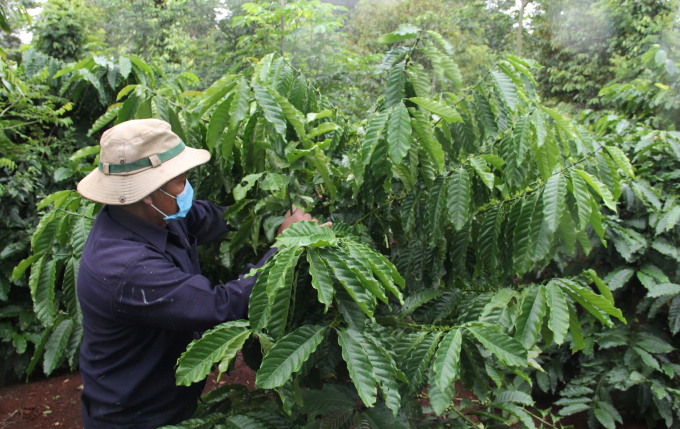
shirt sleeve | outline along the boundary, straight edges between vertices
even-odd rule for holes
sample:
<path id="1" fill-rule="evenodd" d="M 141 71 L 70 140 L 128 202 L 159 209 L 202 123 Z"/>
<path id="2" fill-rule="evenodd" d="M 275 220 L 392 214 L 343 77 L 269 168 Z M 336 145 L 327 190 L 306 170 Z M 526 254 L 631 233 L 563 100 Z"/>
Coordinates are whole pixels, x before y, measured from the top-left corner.
<path id="1" fill-rule="evenodd" d="M 185 273 L 162 255 L 149 249 L 127 268 L 126 279 L 114 290 L 113 310 L 116 317 L 125 322 L 136 324 L 144 324 L 177 331 L 205 331 L 223 322 L 247 318 L 249 297 L 254 286 L 257 276 L 244 277 L 251 269 L 260 267 L 277 251 L 273 248 L 256 264 L 249 264 L 238 278 L 225 284 L 212 287 L 209 280 L 201 275 L 193 275 Z"/>
<path id="2" fill-rule="evenodd" d="M 188 232 L 197 237 L 197 245 L 202 245 L 215 240 L 228 231 L 228 227 L 222 218 L 222 213 L 226 208 L 211 203 L 207 201 L 199 200 L 192 201 L 192 206 L 186 217 Z"/>

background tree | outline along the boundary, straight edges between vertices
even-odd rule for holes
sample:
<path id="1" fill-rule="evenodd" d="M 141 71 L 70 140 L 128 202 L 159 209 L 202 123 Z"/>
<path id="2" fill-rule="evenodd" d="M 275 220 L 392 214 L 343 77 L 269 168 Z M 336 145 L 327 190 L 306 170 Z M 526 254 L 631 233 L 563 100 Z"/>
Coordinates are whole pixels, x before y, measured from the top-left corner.
<path id="1" fill-rule="evenodd" d="M 546 97 L 553 97 L 560 101 L 574 102 L 580 106 L 596 106 L 600 103 L 597 97 L 599 90 L 609 84 L 633 79 L 645 70 L 638 58 L 650 49 L 653 43 L 660 43 L 671 52 L 677 49 L 678 9 L 680 3 L 674 0 L 668 1 L 647 0 L 641 1 L 615 0 L 578 0 L 574 1 L 546 0 L 536 3 L 536 13 L 533 19 L 534 34 L 532 39 L 534 48 L 529 48 L 529 53 L 546 67 L 540 77 Z"/>

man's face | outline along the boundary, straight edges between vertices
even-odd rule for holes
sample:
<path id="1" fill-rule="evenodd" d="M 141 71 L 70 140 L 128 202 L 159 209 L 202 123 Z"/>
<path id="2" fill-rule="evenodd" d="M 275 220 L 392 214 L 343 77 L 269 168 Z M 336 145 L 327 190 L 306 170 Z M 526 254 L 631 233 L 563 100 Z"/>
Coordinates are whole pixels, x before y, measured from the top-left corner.
<path id="1" fill-rule="evenodd" d="M 164 213 L 169 216 L 176 214 L 179 210 L 179 209 L 176 199 L 172 198 L 159 190 L 158 190 L 150 195 L 155 206 Z M 171 195 L 176 196 L 180 194 L 183 190 L 186 182 L 187 174 L 185 172 L 171 180 L 160 188 Z"/>

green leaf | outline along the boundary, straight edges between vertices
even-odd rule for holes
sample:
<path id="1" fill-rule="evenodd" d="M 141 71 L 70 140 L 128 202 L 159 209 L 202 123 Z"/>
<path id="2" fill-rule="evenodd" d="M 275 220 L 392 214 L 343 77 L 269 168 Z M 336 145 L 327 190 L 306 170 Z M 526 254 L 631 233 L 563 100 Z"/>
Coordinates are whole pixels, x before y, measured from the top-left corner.
<path id="1" fill-rule="evenodd" d="M 527 356 L 527 352 L 521 343 L 506 335 L 497 332 L 490 328 L 474 326 L 465 328 L 470 332 L 481 342 L 483 346 L 511 366 L 528 366 Z"/>
<path id="2" fill-rule="evenodd" d="M 395 284 L 399 285 L 403 290 L 405 287 L 405 281 L 402 276 L 398 272 L 396 267 L 383 255 L 378 253 L 374 253 L 383 261 L 383 263 L 391 269 L 392 278 Z"/>
<path id="3" fill-rule="evenodd" d="M 460 373 L 460 358 L 462 339 L 462 329 L 453 329 L 446 334 L 442 340 L 436 353 L 433 367 L 435 374 L 435 382 L 442 392 L 446 392 L 450 386 L 454 384 Z"/>
<path id="4" fill-rule="evenodd" d="M 613 326 L 607 315 L 611 315 L 626 323 L 626 320 L 623 316 L 620 310 L 614 307 L 607 298 L 596 294 L 589 289 L 581 285 L 574 281 L 566 279 L 561 279 L 556 282 L 562 287 L 563 291 L 570 295 L 571 298 L 576 301 L 603 323 L 607 326 Z"/>
<path id="5" fill-rule="evenodd" d="M 352 272 L 355 274 L 365 288 L 375 296 L 386 304 L 388 304 L 388 301 L 381 283 L 374 279 L 372 270 L 369 264 L 366 260 L 361 252 L 356 251 L 354 247 L 347 246 L 348 252 L 341 251 L 339 256 L 343 258 Z"/>
<path id="6" fill-rule="evenodd" d="M 413 117 L 411 121 L 412 127 L 416 129 L 416 133 L 420 139 L 421 146 L 423 147 L 436 167 L 438 173 L 443 171 L 445 163 L 445 154 L 441 146 L 432 135 L 431 132 L 432 127 L 423 113 L 413 108 L 409 108 L 409 111 Z M 424 164 L 426 159 L 421 157 L 421 163 Z M 421 171 L 424 175 L 425 166 L 421 167 Z"/>
<path id="7" fill-rule="evenodd" d="M 573 342 L 572 349 L 572 353 L 576 353 L 576 352 L 585 348 L 584 338 L 582 332 L 580 323 L 578 319 L 578 315 L 575 310 L 574 305 L 568 303 L 569 313 L 569 330 L 572 336 Z"/>
<path id="8" fill-rule="evenodd" d="M 271 350 L 267 353 L 262 362 L 261 366 L 256 375 L 256 384 L 258 388 L 271 389 L 281 386 L 291 378 L 292 374 L 300 370 L 303 364 L 316 349 L 323 339 L 327 328 L 323 326 L 311 325 L 305 325 L 286 335 L 279 341 L 275 343 Z"/>
<path id="9" fill-rule="evenodd" d="M 324 314 L 332 303 L 334 294 L 334 290 L 331 279 L 328 273 L 328 268 L 325 263 L 313 249 L 307 249 L 307 259 L 310 265 L 309 271 L 312 278 L 312 285 L 318 292 L 319 301 L 325 305 Z"/>
<path id="10" fill-rule="evenodd" d="M 245 327 L 246 322 L 241 321 L 223 323 L 204 333 L 200 339 L 192 341 L 188 346 L 186 351 L 181 355 L 177 363 L 176 380 L 177 385 L 189 386 L 193 383 L 203 380 L 211 371 L 212 365 L 221 360 L 228 361 L 235 356 L 237 351 L 242 348 L 244 342 L 250 335 L 251 331 Z"/>
<path id="11" fill-rule="evenodd" d="M 337 124 L 330 122 L 324 122 L 317 127 L 309 131 L 307 137 L 311 139 L 325 133 L 337 130 L 340 128 Z"/>
<path id="12" fill-rule="evenodd" d="M 38 211 L 48 206 L 54 202 L 55 207 L 60 207 L 63 202 L 67 200 L 70 196 L 74 195 L 74 192 L 70 190 L 63 190 L 51 194 L 44 198 L 37 204 L 36 209 Z"/>
<path id="13" fill-rule="evenodd" d="M 227 429 L 265 429 L 266 427 L 253 418 L 243 415 L 236 415 L 234 416 L 228 417 L 224 420 L 227 425 Z M 213 427 L 218 427 L 222 425 L 217 425 Z M 203 425 L 199 425 L 198 427 L 203 427 Z"/>
<path id="14" fill-rule="evenodd" d="M 271 94 L 281 107 L 284 115 L 288 121 L 292 125 L 301 141 L 306 141 L 308 137 L 305 132 L 305 128 L 303 122 L 302 115 L 291 102 L 274 90 L 270 89 Z"/>
<path id="15" fill-rule="evenodd" d="M 542 202 L 540 193 L 534 192 L 533 194 L 525 198 L 522 203 L 521 212 L 519 216 L 514 230 L 513 267 L 517 273 L 522 274 L 532 268 L 533 264 L 532 255 L 534 250 L 532 240 L 532 232 L 535 232 L 535 228 L 543 225 L 537 221 L 542 215 Z"/>
<path id="16" fill-rule="evenodd" d="M 491 74 L 493 82 L 501 96 L 501 98 L 510 111 L 514 111 L 518 102 L 517 88 L 509 77 L 503 71 L 492 71 Z"/>
<path id="17" fill-rule="evenodd" d="M 361 342 L 362 337 L 361 333 L 350 328 L 339 331 L 337 340 L 342 348 L 342 354 L 357 391 L 365 406 L 370 407 L 374 405 L 376 401 L 376 379 L 372 364 L 366 350 L 362 347 Z"/>
<path id="18" fill-rule="evenodd" d="M 470 158 L 470 163 L 479 176 L 482 181 L 490 190 L 494 190 L 494 180 L 495 176 L 491 171 L 486 162 L 483 158 L 474 156 Z"/>
<path id="19" fill-rule="evenodd" d="M 324 383 L 321 390 L 307 389 L 302 391 L 304 406 L 301 411 L 309 414 L 309 418 L 312 419 L 319 415 L 324 415 L 336 409 L 343 408 L 350 408 L 354 407 L 356 401 L 360 399 L 355 393 L 352 388 L 345 385 L 330 383 Z"/>
<path id="20" fill-rule="evenodd" d="M 459 68 L 457 64 L 448 56 L 444 54 L 441 54 L 440 61 L 446 75 L 453 83 L 457 87 L 462 87 L 462 76 Z"/>
<path id="21" fill-rule="evenodd" d="M 288 324 L 289 317 L 289 313 L 291 309 L 291 297 L 294 293 L 296 286 L 296 277 L 294 269 L 288 269 L 285 274 L 285 278 L 282 288 L 278 289 L 272 302 L 270 299 L 271 306 L 270 315 L 267 324 L 267 332 L 274 341 L 278 341 L 285 335 Z"/>
<path id="22" fill-rule="evenodd" d="M 610 303 L 613 307 L 615 304 L 614 299 L 612 294 L 606 284 L 602 281 L 594 270 L 590 269 L 585 271 L 585 272 L 591 279 L 595 284 L 602 296 L 606 298 Z"/>
<path id="23" fill-rule="evenodd" d="M 57 309 L 54 302 L 55 294 L 54 290 L 56 274 L 56 263 L 54 259 L 51 259 L 49 255 L 45 255 L 35 261 L 32 267 L 29 280 L 29 285 L 36 315 L 44 326 L 49 326 L 53 325 Z"/>
<path id="24" fill-rule="evenodd" d="M 566 181 L 561 174 L 557 174 L 549 179 L 549 180 L 545 187 L 543 195 L 543 203 L 544 213 L 543 222 L 551 233 L 555 233 L 560 223 L 560 219 L 565 209 Z"/>
<path id="25" fill-rule="evenodd" d="M 449 219 L 453 225 L 455 232 L 460 231 L 468 220 L 470 201 L 471 197 L 470 184 L 470 179 L 467 171 L 462 167 L 453 171 L 448 180 L 447 205 L 449 215 Z"/>
<path id="26" fill-rule="evenodd" d="M 79 302 L 77 295 L 76 282 L 78 275 L 80 261 L 72 257 L 67 264 L 66 267 L 62 283 L 62 289 L 64 294 L 65 302 L 69 314 L 72 319 L 82 325 L 82 315 Z"/>
<path id="27" fill-rule="evenodd" d="M 522 422 L 523 426 L 529 429 L 535 429 L 534 421 L 530 414 L 528 413 L 522 408 L 516 405 L 506 402 L 493 404 L 495 407 L 506 411 L 516 417 Z"/>
<path id="28" fill-rule="evenodd" d="M 410 148 L 412 131 L 409 114 L 407 109 L 403 102 L 399 102 L 394 108 L 389 118 L 388 131 L 388 154 L 394 165 L 400 164 Z"/>
<path id="29" fill-rule="evenodd" d="M 401 406 L 401 398 L 397 381 L 398 375 L 395 363 L 383 344 L 378 338 L 369 334 L 363 334 L 360 342 L 369 358 L 375 376 L 376 382 L 379 386 L 386 404 L 392 411 L 395 416 L 397 415 Z"/>
<path id="30" fill-rule="evenodd" d="M 420 106 L 434 114 L 444 119 L 449 123 L 458 122 L 463 122 L 462 118 L 458 112 L 454 108 L 433 100 L 427 98 L 419 97 L 413 97 L 408 100 Z"/>
<path id="31" fill-rule="evenodd" d="M 594 408 L 594 414 L 598 421 L 607 429 L 616 429 L 616 424 L 611 414 L 607 411 L 601 408 Z"/>
<path id="32" fill-rule="evenodd" d="M 615 290 L 620 288 L 626 284 L 635 273 L 635 270 L 624 266 L 625 267 L 620 267 L 614 270 L 607 275 L 604 280 L 608 285 L 610 290 Z"/>
<path id="33" fill-rule="evenodd" d="M 407 315 L 411 313 L 424 304 L 425 304 L 440 296 L 442 293 L 442 291 L 431 288 L 419 290 L 409 295 L 405 300 L 400 312 L 402 316 Z"/>
<path id="34" fill-rule="evenodd" d="M 261 332 L 266 326 L 270 315 L 271 309 L 267 292 L 267 288 L 268 278 L 276 257 L 276 255 L 267 261 L 263 267 L 263 271 L 259 274 L 250 296 L 248 316 L 252 330 L 256 333 Z"/>
<path id="35" fill-rule="evenodd" d="M 228 114 L 229 118 L 229 126 L 233 128 L 238 126 L 240 122 L 244 120 L 248 112 L 250 103 L 250 86 L 245 78 L 241 77 L 238 81 L 234 90 L 234 96 L 230 106 Z"/>
<path id="36" fill-rule="evenodd" d="M 13 270 L 12 273 L 11 280 L 14 281 L 18 280 L 31 265 L 38 259 L 39 255 L 32 255 L 27 258 L 22 260 Z"/>
<path id="37" fill-rule="evenodd" d="M 379 113 L 378 113 L 371 119 L 366 128 L 366 133 L 361 148 L 362 159 L 361 157 L 362 166 L 367 166 L 369 163 L 372 155 L 382 135 L 389 113 L 389 111 L 384 111 Z"/>
<path id="38" fill-rule="evenodd" d="M 547 304 L 550 308 L 550 318 L 548 322 L 548 326 L 554 334 L 554 340 L 559 346 L 563 343 L 569 328 L 569 312 L 566 299 L 560 287 L 552 282 L 551 282 L 546 286 Z"/>
<path id="39" fill-rule="evenodd" d="M 109 107 L 107 111 L 96 120 L 92 125 L 87 134 L 89 136 L 90 136 L 108 124 L 118 116 L 118 113 L 122 107 L 122 104 L 117 104 Z M 100 148 L 97 146 L 92 146 L 95 147 Z M 75 152 L 77 153 L 81 151 Z M 75 156 L 75 154 L 71 157 Z"/>
<path id="40" fill-rule="evenodd" d="M 529 117 L 530 114 L 526 114 L 518 119 L 515 125 L 513 135 L 514 149 L 516 153 L 516 162 L 521 163 L 525 161 L 526 156 L 527 156 L 532 145 L 531 142 L 531 123 Z"/>
<path id="41" fill-rule="evenodd" d="M 545 313 L 546 299 L 546 292 L 544 287 L 540 286 L 532 286 L 526 290 L 522 303 L 521 312 L 518 316 L 515 325 L 515 339 L 519 341 L 526 349 L 530 349 L 536 342 Z"/>
<path id="42" fill-rule="evenodd" d="M 367 417 L 373 429 L 407 429 L 411 427 L 406 419 L 401 415 L 395 418 L 391 412 L 385 407 L 380 404 L 372 408 L 365 410 L 363 414 Z"/>
<path id="43" fill-rule="evenodd" d="M 317 222 L 307 221 L 301 221 L 293 224 L 284 230 L 284 232 L 277 237 L 277 243 L 283 246 L 304 246 L 315 247 L 335 246 L 338 241 L 330 227 L 326 227 L 320 226 Z"/>
<path id="44" fill-rule="evenodd" d="M 281 107 L 275 99 L 271 92 L 265 87 L 253 81 L 252 85 L 254 90 L 255 98 L 264 111 L 264 115 L 268 122 L 270 122 L 274 127 L 277 133 L 285 137 L 287 127 L 285 118 Z"/>
<path id="45" fill-rule="evenodd" d="M 633 166 L 631 165 L 630 161 L 623 151 L 620 148 L 612 146 L 604 146 L 618 167 L 626 176 L 631 177 L 635 177 Z"/>
<path id="46" fill-rule="evenodd" d="M 669 306 L 668 315 L 669 327 L 673 335 L 676 335 L 680 330 L 680 294 L 672 300 Z"/>
<path id="47" fill-rule="evenodd" d="M 101 148 L 98 144 L 93 146 L 87 146 L 75 152 L 69 159 L 71 161 L 77 161 L 81 159 L 92 155 L 99 154 Z"/>
<path id="48" fill-rule="evenodd" d="M 126 57 L 122 56 L 120 57 L 119 58 L 119 71 L 123 79 L 127 79 L 131 71 L 132 67 L 130 59 Z"/>
<path id="49" fill-rule="evenodd" d="M 238 185 L 234 188 L 233 193 L 235 201 L 239 201 L 243 199 L 247 194 L 247 193 L 255 184 L 262 176 L 265 173 L 259 173 L 255 174 L 251 174 L 244 177 Z"/>
<path id="50" fill-rule="evenodd" d="M 482 262 L 482 265 L 486 271 L 490 273 L 494 271 L 498 264 L 499 256 L 498 235 L 499 237 L 501 223 L 503 219 L 503 214 L 500 205 L 496 205 L 491 208 L 481 222 L 478 238 L 478 260 Z"/>
<path id="51" fill-rule="evenodd" d="M 670 231 L 673 229 L 680 219 L 680 206 L 674 206 L 671 210 L 666 213 L 657 223 L 655 230 L 657 235 Z"/>
<path id="52" fill-rule="evenodd" d="M 343 255 L 329 249 L 319 249 L 318 253 L 325 261 L 331 269 L 338 280 L 349 294 L 364 312 L 372 318 L 375 307 L 375 299 L 373 295 L 369 295 L 367 290 L 355 273 L 345 261 Z"/>
<path id="53" fill-rule="evenodd" d="M 71 243 L 73 250 L 73 256 L 79 259 L 81 257 L 85 243 L 93 224 L 94 220 L 90 218 L 92 215 L 95 207 L 93 203 L 74 224 L 71 236 Z"/>
<path id="54" fill-rule="evenodd" d="M 579 224 L 579 229 L 582 230 L 586 227 L 590 218 L 592 208 L 591 201 L 592 198 L 588 189 L 586 181 L 578 174 L 571 174 L 571 186 L 570 190 L 576 202 L 576 206 L 578 214 Z"/>
<path id="55" fill-rule="evenodd" d="M 651 354 L 639 347 L 633 347 L 633 349 L 640 357 L 645 365 L 657 370 L 660 370 L 660 366 L 658 362 Z"/>
<path id="56" fill-rule="evenodd" d="M 494 400 L 495 403 L 499 403 L 508 402 L 516 403 L 528 406 L 533 406 L 534 402 L 529 394 L 521 391 L 506 390 L 498 394 Z"/>
<path id="57" fill-rule="evenodd" d="M 402 61 L 394 65 L 393 65 L 388 74 L 385 90 L 385 107 L 390 108 L 402 103 L 402 101 L 405 96 L 404 83 L 404 62 Z"/>
<path id="58" fill-rule="evenodd" d="M 574 171 L 583 178 L 602 198 L 605 205 L 611 210 L 615 212 L 617 211 L 616 204 L 610 191 L 606 186 L 597 179 L 593 177 L 585 171 L 579 170 L 578 169 Z"/>
<path id="59" fill-rule="evenodd" d="M 657 210 L 661 210 L 662 206 L 661 200 L 655 191 L 647 182 L 643 180 L 639 180 L 632 183 L 632 187 L 638 197 L 649 206 L 651 206 Z"/>
<path id="60" fill-rule="evenodd" d="M 229 123 L 229 112 L 234 98 L 230 96 L 220 103 L 211 116 L 206 135 L 206 143 L 210 151 L 214 149 L 221 136 L 224 129 Z"/>
<path id="61" fill-rule="evenodd" d="M 576 129 L 569 119 L 568 119 L 556 110 L 542 106 L 541 108 L 544 112 L 548 113 L 559 127 L 563 130 L 571 137 L 576 140 L 579 139 L 579 135 Z"/>
<path id="62" fill-rule="evenodd" d="M 409 24 L 402 24 L 396 31 L 384 35 L 379 37 L 378 42 L 380 44 L 390 44 L 413 38 L 420 32 L 419 28 L 413 25 Z"/>
<path id="63" fill-rule="evenodd" d="M 299 257 L 303 250 L 302 248 L 290 247 L 289 248 L 285 248 L 277 252 L 276 258 L 268 276 L 266 289 L 269 305 L 273 304 L 277 292 L 284 287 L 287 283 L 288 278 L 286 274 L 288 270 L 295 270 Z"/>
<path id="64" fill-rule="evenodd" d="M 428 393 L 430 405 L 437 416 L 439 416 L 444 413 L 447 408 L 451 405 L 456 392 L 455 384 L 451 383 L 446 389 L 443 389 L 439 386 L 435 384 L 429 386 Z"/>
<path id="65" fill-rule="evenodd" d="M 212 106 L 223 98 L 236 84 L 234 81 L 237 75 L 227 75 L 214 82 L 211 86 L 204 91 L 198 104 L 200 106 L 199 117 L 202 117 Z"/>
<path id="66" fill-rule="evenodd" d="M 396 287 L 392 272 L 395 268 L 386 264 L 379 254 L 377 253 L 371 248 L 352 241 L 347 241 L 346 245 L 350 248 L 352 252 L 358 252 L 363 258 L 365 263 L 368 263 L 373 273 L 380 281 L 387 291 L 393 294 L 403 306 L 404 302 L 403 297 L 400 290 Z"/>
<path id="67" fill-rule="evenodd" d="M 661 283 L 653 286 L 648 292 L 647 297 L 651 298 L 655 298 L 663 296 L 674 295 L 680 293 L 680 285 L 675 284 L 671 283 Z"/>
<path id="68" fill-rule="evenodd" d="M 434 247 L 441 238 L 443 234 L 445 216 L 445 212 L 447 204 L 446 192 L 447 193 L 446 175 L 439 175 L 435 180 L 430 190 L 430 196 L 428 202 L 428 210 L 430 243 L 430 247 Z"/>
<path id="69" fill-rule="evenodd" d="M 540 111 L 536 110 L 533 115 L 533 124 L 536 132 L 537 140 L 537 144 L 539 148 L 543 147 L 545 143 L 547 136 L 547 131 L 545 121 L 545 119 L 543 115 Z"/>
<path id="70" fill-rule="evenodd" d="M 44 215 L 40 220 L 31 239 L 31 249 L 34 254 L 40 254 L 44 252 L 51 251 L 55 240 L 59 224 L 64 215 L 63 211 L 53 210 Z"/>
<path id="71" fill-rule="evenodd" d="M 67 344 L 75 323 L 71 319 L 66 319 L 55 328 L 46 344 L 43 365 L 43 370 L 46 375 L 50 375 L 62 361 Z"/>

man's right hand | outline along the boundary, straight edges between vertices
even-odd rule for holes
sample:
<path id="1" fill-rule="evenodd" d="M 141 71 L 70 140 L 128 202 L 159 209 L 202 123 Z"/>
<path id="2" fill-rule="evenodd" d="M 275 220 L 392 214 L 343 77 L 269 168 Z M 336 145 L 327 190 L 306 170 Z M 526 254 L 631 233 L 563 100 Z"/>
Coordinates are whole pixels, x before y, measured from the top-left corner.
<path id="1" fill-rule="evenodd" d="M 312 218 L 310 214 L 305 213 L 304 209 L 293 206 L 294 212 L 291 214 L 290 210 L 285 213 L 286 218 L 278 230 L 277 235 L 282 233 L 286 228 L 293 224 L 297 222 L 304 221 L 309 221 L 318 222 L 318 220 Z M 326 222 L 320 226 L 326 226 L 331 227 L 333 222 Z"/>

